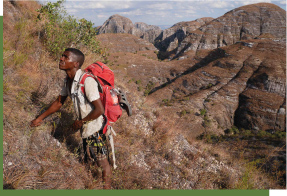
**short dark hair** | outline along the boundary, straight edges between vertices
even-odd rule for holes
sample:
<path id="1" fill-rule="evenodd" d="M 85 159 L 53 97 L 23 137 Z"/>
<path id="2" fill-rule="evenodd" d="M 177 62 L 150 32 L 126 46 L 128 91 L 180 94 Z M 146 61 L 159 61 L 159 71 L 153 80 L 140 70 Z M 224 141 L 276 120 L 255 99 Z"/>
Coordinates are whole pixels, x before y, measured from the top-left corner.
<path id="1" fill-rule="evenodd" d="M 74 57 L 75 57 L 77 58 L 72 60 L 79 62 L 79 66 L 80 68 L 83 64 L 85 59 L 85 55 L 79 50 L 75 48 L 68 48 L 64 50 L 67 51 L 71 51 L 69 52 L 73 53 Z"/>

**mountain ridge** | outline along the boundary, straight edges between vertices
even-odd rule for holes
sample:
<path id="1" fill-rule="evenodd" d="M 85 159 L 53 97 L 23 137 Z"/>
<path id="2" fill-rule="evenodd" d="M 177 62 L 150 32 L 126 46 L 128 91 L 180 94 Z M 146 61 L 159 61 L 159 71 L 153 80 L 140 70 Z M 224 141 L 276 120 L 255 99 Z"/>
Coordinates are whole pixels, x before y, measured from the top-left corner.
<path id="1" fill-rule="evenodd" d="M 206 17 L 197 19 L 192 21 L 179 22 L 164 30 L 159 30 L 153 25 L 149 32 L 134 27 L 130 19 L 119 15 L 113 15 L 99 28 L 99 35 L 108 31 L 101 31 L 101 29 L 123 29 L 124 24 L 121 21 L 128 21 L 125 28 L 130 29 L 126 31 L 120 31 L 138 36 L 154 44 L 158 48 L 162 55 L 162 58 L 177 58 L 188 51 L 193 51 L 194 53 L 198 50 L 205 49 L 212 49 L 223 46 L 233 44 L 237 41 L 256 38 L 271 38 L 273 35 L 273 39 L 285 42 L 286 40 L 285 36 L 286 32 L 286 11 L 274 4 L 268 3 L 259 3 L 255 4 L 247 5 L 234 9 L 215 19 Z M 113 27 L 109 27 L 112 18 L 115 21 L 120 21 L 117 27 L 114 21 L 113 23 Z M 115 33 L 118 31 L 109 31 L 111 32 Z M 272 28 L 276 26 L 281 28 Z"/>

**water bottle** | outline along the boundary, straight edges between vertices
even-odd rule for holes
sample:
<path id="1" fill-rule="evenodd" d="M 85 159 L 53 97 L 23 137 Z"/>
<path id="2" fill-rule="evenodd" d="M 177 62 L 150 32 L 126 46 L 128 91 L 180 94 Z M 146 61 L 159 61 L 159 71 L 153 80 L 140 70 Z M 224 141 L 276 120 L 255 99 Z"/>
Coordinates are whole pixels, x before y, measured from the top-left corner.
<path id="1" fill-rule="evenodd" d="M 117 106 L 115 105 L 119 105 L 119 100 L 118 99 L 117 92 L 113 89 L 111 89 L 110 92 L 112 100 L 112 105 Z"/>

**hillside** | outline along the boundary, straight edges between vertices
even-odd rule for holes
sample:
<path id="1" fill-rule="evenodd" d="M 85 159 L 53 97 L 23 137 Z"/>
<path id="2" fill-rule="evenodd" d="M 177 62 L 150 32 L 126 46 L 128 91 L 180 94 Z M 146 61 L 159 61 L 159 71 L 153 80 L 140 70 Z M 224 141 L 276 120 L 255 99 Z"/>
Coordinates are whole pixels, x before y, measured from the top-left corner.
<path id="1" fill-rule="evenodd" d="M 112 33 L 96 35 L 102 49 L 100 54 L 91 53 L 84 45 L 81 49 L 86 55 L 85 67 L 97 60 L 103 61 L 114 71 L 116 87 L 125 91 L 132 106 L 133 116 L 129 117 L 124 113 L 121 119 L 113 125 L 117 133 L 115 140 L 116 155 L 118 168 L 113 171 L 112 189 L 277 189 L 286 187 L 286 110 L 286 47 L 284 42 L 273 40 L 274 36 L 255 39 L 243 40 L 215 48 L 196 51 L 185 51 L 184 58 L 172 60 L 158 60 L 159 51 L 153 44 L 134 35 L 121 32 L 116 34 Z M 35 10 L 41 6 L 35 2 L 4 1 L 4 27 L 3 124 L 3 189 L 102 189 L 99 167 L 82 164 L 81 141 L 79 133 L 74 133 L 70 126 L 75 118 L 70 99 L 59 112 L 46 119 L 44 124 L 36 128 L 30 128 L 29 123 L 49 105 L 58 95 L 65 74 L 58 69 L 58 63 L 46 49 L 42 39 L 43 23 L 35 22 L 38 14 Z M 173 29 L 204 25 L 218 19 L 207 19 L 197 23 L 193 21 L 175 25 Z"/>

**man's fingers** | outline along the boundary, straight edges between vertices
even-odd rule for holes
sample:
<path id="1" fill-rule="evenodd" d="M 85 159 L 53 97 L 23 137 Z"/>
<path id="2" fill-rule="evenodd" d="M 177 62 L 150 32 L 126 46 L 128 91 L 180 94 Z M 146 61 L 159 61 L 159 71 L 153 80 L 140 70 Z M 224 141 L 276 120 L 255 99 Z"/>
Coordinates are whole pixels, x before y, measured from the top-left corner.
<path id="1" fill-rule="evenodd" d="M 31 127 L 35 127 L 39 125 L 37 125 L 32 123 L 30 125 Z"/>
<path id="2" fill-rule="evenodd" d="M 40 121 L 33 120 L 30 125 L 32 127 L 40 126 L 42 122 L 42 120 Z"/>

